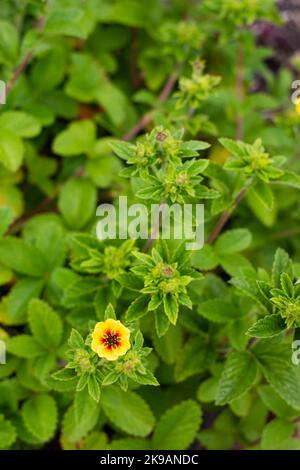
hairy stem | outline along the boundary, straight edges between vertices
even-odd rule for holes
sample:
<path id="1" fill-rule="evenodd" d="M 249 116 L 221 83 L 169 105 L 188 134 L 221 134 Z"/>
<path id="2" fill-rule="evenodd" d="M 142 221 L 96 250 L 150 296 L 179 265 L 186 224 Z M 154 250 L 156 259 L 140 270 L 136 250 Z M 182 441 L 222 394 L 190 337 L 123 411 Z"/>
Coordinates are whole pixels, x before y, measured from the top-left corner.
<path id="1" fill-rule="evenodd" d="M 240 107 L 244 99 L 244 57 L 242 45 L 240 44 L 238 48 L 237 61 L 236 84 L 236 97 Z M 239 111 L 237 114 L 236 123 L 236 140 L 242 140 L 244 135 L 244 124 L 243 113 Z"/>
<path id="2" fill-rule="evenodd" d="M 33 58 L 33 50 L 30 50 L 25 56 L 22 61 L 17 67 L 14 72 L 13 75 L 9 81 L 6 88 L 6 96 L 8 96 L 15 85 L 19 78 Z M 44 28 L 46 21 L 46 15 L 43 15 L 38 21 L 35 28 L 37 32 L 41 32 Z M 46 4 L 46 8 L 50 6 L 50 1 L 48 0 Z"/>
<path id="3" fill-rule="evenodd" d="M 214 228 L 208 237 L 206 241 L 207 244 L 212 244 L 217 238 L 230 218 L 232 214 L 232 213 L 239 203 L 244 197 L 245 196 L 248 189 L 248 187 L 242 189 L 235 198 L 232 204 L 230 209 L 228 209 L 223 212 Z"/>
<path id="4" fill-rule="evenodd" d="M 135 137 L 144 129 L 150 124 L 152 120 L 155 113 L 154 109 L 143 115 L 135 126 L 122 137 L 122 140 L 127 141 L 131 140 Z M 158 103 L 163 104 L 168 98 L 172 92 L 175 85 L 177 81 L 182 65 L 178 64 L 175 71 L 171 74 L 164 86 L 158 98 Z"/>

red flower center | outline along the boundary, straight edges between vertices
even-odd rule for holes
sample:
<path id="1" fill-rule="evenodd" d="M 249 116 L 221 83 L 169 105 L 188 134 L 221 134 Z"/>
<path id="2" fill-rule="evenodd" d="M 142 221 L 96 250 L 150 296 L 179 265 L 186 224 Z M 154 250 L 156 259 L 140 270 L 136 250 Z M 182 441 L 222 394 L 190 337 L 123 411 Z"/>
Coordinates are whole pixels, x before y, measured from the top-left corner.
<path id="1" fill-rule="evenodd" d="M 121 342 L 120 333 L 116 332 L 113 332 L 109 330 L 107 330 L 101 339 L 102 344 L 105 344 L 106 348 L 110 350 L 119 346 Z"/>

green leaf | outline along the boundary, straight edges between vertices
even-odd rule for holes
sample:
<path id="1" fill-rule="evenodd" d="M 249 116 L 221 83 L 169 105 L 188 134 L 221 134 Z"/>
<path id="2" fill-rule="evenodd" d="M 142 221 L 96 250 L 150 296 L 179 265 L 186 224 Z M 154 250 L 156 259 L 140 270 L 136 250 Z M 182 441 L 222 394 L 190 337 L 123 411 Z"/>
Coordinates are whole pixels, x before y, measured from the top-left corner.
<path id="1" fill-rule="evenodd" d="M 191 257 L 191 261 L 193 266 L 201 270 L 212 270 L 216 268 L 218 266 L 219 262 L 218 257 L 214 250 L 214 248 L 210 245 L 204 245 L 202 249 L 200 250 L 193 251 Z"/>
<path id="2" fill-rule="evenodd" d="M 267 420 L 269 413 L 268 409 L 266 407 L 259 397 L 257 397 L 252 401 L 251 412 L 246 415 L 241 421 L 240 425 L 241 433 L 247 440 L 252 442 L 256 440 L 260 440 L 262 432 Z"/>
<path id="3" fill-rule="evenodd" d="M 254 193 L 255 195 L 254 197 L 258 198 L 263 206 L 264 206 L 266 210 L 270 210 L 273 208 L 274 204 L 274 197 L 271 189 L 269 185 L 263 181 L 259 180 L 256 184 L 249 189 L 249 194 Z"/>
<path id="4" fill-rule="evenodd" d="M 226 323 L 234 319 L 237 319 L 238 313 L 235 306 L 227 302 L 220 299 L 213 299 L 207 301 L 200 304 L 197 311 L 200 315 L 213 322 L 218 323 Z"/>
<path id="5" fill-rule="evenodd" d="M 51 375 L 57 380 L 62 381 L 66 381 L 73 380 L 76 376 L 75 371 L 72 369 L 64 368 L 59 370 L 53 374 Z"/>
<path id="6" fill-rule="evenodd" d="M 28 243 L 32 243 L 38 249 L 42 252 L 48 266 L 48 270 L 51 271 L 57 267 L 62 265 L 64 262 L 66 254 L 66 244 L 65 229 L 61 220 L 57 218 L 51 218 L 51 214 L 36 216 L 26 223 L 24 230 L 24 238 Z"/>
<path id="7" fill-rule="evenodd" d="M 160 339 L 156 334 L 153 339 L 155 349 L 159 355 L 163 360 L 165 362 L 170 365 L 174 363 L 177 357 L 181 350 L 182 342 L 182 333 L 180 328 L 178 327 L 171 326 L 165 335 Z"/>
<path id="8" fill-rule="evenodd" d="M 278 342 L 273 340 L 260 340 L 253 348 L 252 350 L 258 361 L 265 377 L 268 382 L 274 389 L 288 404 L 296 409 L 300 410 L 300 397 L 299 393 L 300 385 L 300 376 L 297 366 L 293 365 L 291 361 L 291 353 L 290 348 L 286 345 L 278 344 Z"/>
<path id="9" fill-rule="evenodd" d="M 62 429 L 62 433 L 64 438 L 71 442 L 77 442 L 81 440 L 96 424 L 99 417 L 99 405 L 90 397 L 90 403 L 93 403 L 93 407 L 85 408 L 87 412 L 83 413 L 79 422 L 76 418 L 76 414 L 74 406 L 69 407 L 63 418 Z M 76 396 L 77 394 L 80 392 L 76 392 Z"/>
<path id="10" fill-rule="evenodd" d="M 112 141 L 111 140 L 110 145 L 113 151 L 116 155 L 122 159 L 127 161 L 128 159 L 132 157 L 133 151 L 133 145 L 126 142 L 120 141 Z"/>
<path id="11" fill-rule="evenodd" d="M 64 35 L 77 37 L 80 38 L 85 39 L 94 27 L 94 15 L 90 15 L 88 10 L 86 10 L 78 7 L 82 6 L 76 2 L 69 3 L 67 2 L 54 2 L 50 6 L 49 13 L 48 13 L 44 30 L 47 35 L 56 36 Z"/>
<path id="12" fill-rule="evenodd" d="M 37 299 L 32 299 L 29 305 L 28 312 L 28 317 L 30 328 L 35 339 L 42 346 L 50 350 L 58 347 L 62 341 L 63 325 L 59 315 L 44 301 Z"/>
<path id="13" fill-rule="evenodd" d="M 276 183 L 292 187 L 298 189 L 300 189 L 300 176 L 297 174 L 291 171 L 285 171 L 285 173 L 278 178 L 277 178 L 275 183 Z"/>
<path id="14" fill-rule="evenodd" d="M 272 269 L 272 279 L 274 286 L 278 288 L 281 287 L 281 276 L 284 272 L 288 274 L 292 277 L 292 264 L 288 254 L 282 249 L 278 248 L 275 254 L 274 261 Z"/>
<path id="15" fill-rule="evenodd" d="M 113 304 L 109 304 L 106 309 L 104 315 L 104 320 L 111 319 L 116 319 L 116 314 L 113 306 L 111 305 Z"/>
<path id="16" fill-rule="evenodd" d="M 252 269 L 252 265 L 247 258 L 239 253 L 229 253 L 227 254 L 219 254 L 219 262 L 226 273 L 227 273 L 232 277 L 238 277 L 246 270 L 248 271 Z"/>
<path id="17" fill-rule="evenodd" d="M 258 219 L 264 226 L 268 227 L 272 227 L 275 223 L 277 215 L 278 209 L 277 211 L 277 206 L 274 202 L 273 209 L 266 208 L 266 206 L 261 200 L 256 193 L 256 192 L 249 190 L 246 196 L 247 203 L 251 210 Z"/>
<path id="18" fill-rule="evenodd" d="M 262 400 L 269 409 L 276 415 L 281 418 L 286 418 L 288 419 L 296 417 L 298 413 L 295 409 L 286 403 L 276 392 L 271 386 L 267 385 L 262 385 L 258 387 L 258 393 Z"/>
<path id="19" fill-rule="evenodd" d="M 69 179 L 61 191 L 59 198 L 58 205 L 64 219 L 69 227 L 76 230 L 83 228 L 96 213 L 97 190 L 92 182 L 86 179 Z"/>
<path id="20" fill-rule="evenodd" d="M 13 214 L 12 210 L 8 207 L 0 207 L 0 238 L 6 231 L 13 220 Z"/>
<path id="21" fill-rule="evenodd" d="M 0 241 L 0 257 L 2 262 L 7 266 L 20 273 L 38 277 L 43 276 L 47 271 L 47 264 L 42 253 L 35 247 L 24 242 L 22 239 L 14 237 L 7 237 Z"/>
<path id="22" fill-rule="evenodd" d="M 267 424 L 263 431 L 261 443 L 261 448 L 265 450 L 280 449 L 285 450 L 284 444 L 285 440 L 291 437 L 294 431 L 294 425 L 286 420 L 276 418 Z"/>
<path id="23" fill-rule="evenodd" d="M 231 139 L 226 138 L 223 138 L 219 139 L 220 143 L 229 151 L 231 155 L 238 157 L 243 157 L 245 154 L 245 145 L 243 142 L 239 141 L 235 141 Z"/>
<path id="24" fill-rule="evenodd" d="M 6 420 L 3 415 L 0 415 L 0 449 L 7 450 L 15 441 L 17 436 L 16 431 L 16 430 L 10 421 Z"/>
<path id="25" fill-rule="evenodd" d="M 105 413 L 112 422 L 119 428 L 129 434 L 136 436 L 145 437 L 152 431 L 155 420 L 153 415 L 147 403 L 136 393 L 129 391 L 126 392 L 113 386 L 103 389 L 101 402 Z"/>
<path id="26" fill-rule="evenodd" d="M 231 449 L 235 438 L 231 435 L 222 433 L 213 429 L 205 429 L 199 433 L 199 438 L 202 445 L 209 450 L 227 450 Z"/>
<path id="27" fill-rule="evenodd" d="M 66 52 L 64 48 L 53 44 L 51 49 L 45 51 L 42 56 L 35 60 L 31 68 L 30 75 L 30 81 L 32 86 L 36 93 L 44 93 L 54 89 L 63 80 L 66 70 Z M 41 80 L 41 76 L 43 76 L 44 80 Z M 53 98 L 53 94 L 49 99 Z M 61 100 L 63 105 L 65 103 Z"/>
<path id="28" fill-rule="evenodd" d="M 118 275 L 116 279 L 122 286 L 134 291 L 139 291 L 143 288 L 144 284 L 142 280 L 136 277 L 133 273 L 125 273 Z"/>
<path id="29" fill-rule="evenodd" d="M 14 286 L 11 289 L 7 298 L 7 306 L 10 324 L 18 324 L 26 321 L 26 313 L 29 301 L 34 298 L 39 296 L 45 284 L 44 280 L 29 277 L 18 280 Z"/>
<path id="30" fill-rule="evenodd" d="M 0 162 L 10 171 L 15 172 L 21 165 L 23 160 L 24 150 L 22 141 L 17 134 L 9 130 L 2 127 L 0 130 Z"/>
<path id="31" fill-rule="evenodd" d="M 170 322 L 163 309 L 159 307 L 158 309 L 154 311 L 155 325 L 156 332 L 158 336 L 159 337 L 163 337 L 166 333 L 168 330 L 170 326 Z"/>
<path id="32" fill-rule="evenodd" d="M 216 397 L 216 405 L 223 405 L 239 397 L 249 390 L 254 384 L 257 373 L 257 369 L 256 362 L 248 352 L 242 351 L 240 352 L 234 352 L 229 355 L 226 361 L 222 375 L 219 384 Z"/>
<path id="33" fill-rule="evenodd" d="M 245 349 L 250 338 L 246 334 L 247 330 L 248 330 L 252 323 L 252 319 L 248 316 L 244 316 L 228 324 L 228 335 L 231 343 L 234 349 L 241 350 Z"/>
<path id="34" fill-rule="evenodd" d="M 161 450 L 183 450 L 188 448 L 195 438 L 201 424 L 201 411 L 199 406 L 192 400 L 187 400 L 172 408 L 163 415 L 158 423 L 153 436 L 152 445 L 154 449 Z"/>
<path id="35" fill-rule="evenodd" d="M 53 436 L 55 432 L 57 423 L 57 409 L 55 401 L 49 394 L 40 394 L 28 399 L 23 405 L 21 412 L 22 418 L 27 429 L 38 439 L 43 442 L 49 441 Z"/>
<path id="36" fill-rule="evenodd" d="M 131 450 L 129 451 L 136 450 L 149 450 L 150 448 L 149 440 L 137 438 L 124 438 L 122 439 L 116 439 L 111 442 L 108 447 L 109 450 Z"/>
<path id="37" fill-rule="evenodd" d="M 278 314 L 271 314 L 273 315 L 268 315 L 258 321 L 247 330 L 247 335 L 259 338 L 265 338 L 274 336 L 279 334 L 286 329 L 285 320 Z"/>
<path id="38" fill-rule="evenodd" d="M 33 116 L 25 112 L 19 111 L 8 111 L 0 115 L 0 128 L 6 129 L 12 132 L 18 136 L 22 138 L 31 138 L 37 136 L 41 130 L 41 126 L 38 120 Z"/>
<path id="39" fill-rule="evenodd" d="M 293 297 L 294 295 L 294 287 L 291 278 L 286 273 L 282 273 L 282 274 L 280 277 L 280 282 L 282 289 L 287 296 L 289 297 Z"/>
<path id="40" fill-rule="evenodd" d="M 20 334 L 20 335 L 10 338 L 6 341 L 7 351 L 15 355 L 16 356 L 24 358 L 28 358 L 28 359 L 37 357 L 43 354 L 44 350 L 36 341 L 32 336 L 24 334 Z"/>
<path id="41" fill-rule="evenodd" d="M 83 390 L 75 392 L 74 407 L 76 423 L 79 424 L 84 421 L 87 416 L 91 416 L 96 413 L 99 406 L 96 400 L 90 395 L 87 388 L 83 389 Z"/>
<path id="42" fill-rule="evenodd" d="M 70 337 L 68 342 L 71 348 L 78 349 L 84 348 L 85 344 L 83 339 L 81 335 L 77 330 L 73 329 L 72 329 Z"/>
<path id="43" fill-rule="evenodd" d="M 6 62 L 14 64 L 18 57 L 19 43 L 19 39 L 17 30 L 15 26 L 10 22 L 4 20 L 0 20 L 0 62 Z"/>
<path id="44" fill-rule="evenodd" d="M 251 392 L 246 392 L 246 393 L 242 395 L 238 398 L 230 402 L 229 406 L 233 413 L 239 417 L 243 417 L 247 416 L 251 408 L 252 402 L 252 396 Z"/>
<path id="45" fill-rule="evenodd" d="M 214 351 L 210 345 L 206 343 L 204 339 L 200 337 L 193 337 L 188 340 L 180 354 L 178 356 L 177 361 L 175 367 L 175 378 L 177 382 L 181 382 L 185 380 L 189 377 L 193 375 L 197 374 L 203 371 L 210 366 L 214 358 Z"/>
<path id="46" fill-rule="evenodd" d="M 210 377 L 201 383 L 197 392 L 197 399 L 202 402 L 207 403 L 215 401 L 219 379 L 218 377 Z"/>
<path id="47" fill-rule="evenodd" d="M 53 143 L 53 151 L 57 154 L 66 157 L 74 156 L 88 153 L 92 151 L 96 140 L 96 127 L 94 121 L 84 120 L 71 123 L 66 130 L 57 135 Z"/>
<path id="48" fill-rule="evenodd" d="M 175 325 L 177 321 L 179 309 L 178 301 L 175 295 L 169 294 L 168 294 L 164 296 L 163 301 L 164 309 L 165 313 L 172 324 Z"/>
<path id="49" fill-rule="evenodd" d="M 234 230 L 229 230 L 220 236 L 215 243 L 214 247 L 217 253 L 222 255 L 223 254 L 236 253 L 242 251 L 246 249 L 250 246 L 252 240 L 252 236 L 249 230 L 245 229 L 232 229 Z"/>
<path id="50" fill-rule="evenodd" d="M 149 297 L 145 295 L 142 295 L 134 300 L 129 307 L 126 314 L 126 317 L 129 322 L 140 318 L 144 316 L 148 313 L 148 309 Z"/>
<path id="51" fill-rule="evenodd" d="M 101 392 L 99 384 L 95 376 L 96 375 L 90 375 L 88 379 L 88 391 L 90 396 L 97 402 L 99 402 L 100 398 L 100 394 Z"/>

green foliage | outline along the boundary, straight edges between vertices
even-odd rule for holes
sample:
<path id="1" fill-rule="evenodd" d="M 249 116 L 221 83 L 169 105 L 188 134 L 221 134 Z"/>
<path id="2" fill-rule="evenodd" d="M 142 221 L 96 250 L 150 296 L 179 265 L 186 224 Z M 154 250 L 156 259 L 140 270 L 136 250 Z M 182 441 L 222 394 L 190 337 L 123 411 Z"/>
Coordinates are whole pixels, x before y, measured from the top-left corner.
<path id="1" fill-rule="evenodd" d="M 275 0 L 204 0 L 200 2 L 164 2 L 157 0 L 64 0 L 16 2 L 2 0 L 0 18 L 0 77 L 7 85 L 7 100 L 0 108 L 0 345 L 6 345 L 7 364 L 0 364 L 0 449 L 132 450 L 235 449 L 299 449 L 300 369 L 292 360 L 295 340 L 299 339 L 300 318 L 299 209 L 300 167 L 298 159 L 300 112 L 290 101 L 291 84 L 300 64 L 278 60 L 276 73 L 272 69 L 274 51 L 258 42 L 252 24 L 281 23 Z M 124 213 L 118 196 L 126 196 L 136 209 L 156 204 L 162 216 L 158 226 L 147 226 L 143 238 L 134 241 L 123 225 Z M 186 251 L 187 233 L 176 236 L 181 223 L 174 207 L 181 208 L 204 203 L 204 248 Z M 99 240 L 97 236 L 97 205 L 111 202 L 124 236 Z M 171 217 L 170 240 L 161 240 L 166 216 Z M 192 211 L 184 222 L 195 232 L 197 220 Z"/>
<path id="2" fill-rule="evenodd" d="M 154 449 L 171 450 L 186 448 L 191 444 L 195 437 L 197 430 L 200 426 L 201 414 L 198 405 L 191 400 L 182 403 L 167 411 L 161 418 L 158 424 L 153 437 L 153 444 Z"/>

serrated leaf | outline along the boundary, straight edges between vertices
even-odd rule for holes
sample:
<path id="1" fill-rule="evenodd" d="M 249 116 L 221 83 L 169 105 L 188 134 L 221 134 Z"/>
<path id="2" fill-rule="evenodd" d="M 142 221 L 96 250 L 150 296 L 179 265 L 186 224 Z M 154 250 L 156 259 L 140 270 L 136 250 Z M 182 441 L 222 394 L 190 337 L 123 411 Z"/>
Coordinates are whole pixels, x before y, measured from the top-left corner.
<path id="1" fill-rule="evenodd" d="M 262 435 L 261 448 L 265 450 L 280 449 L 284 449 L 284 442 L 292 436 L 294 429 L 294 425 L 291 423 L 285 420 L 277 418 L 268 423 L 264 429 Z"/>
<path id="2" fill-rule="evenodd" d="M 103 389 L 101 402 L 105 413 L 112 422 L 119 428 L 129 434 L 142 437 L 147 436 L 152 431 L 155 421 L 154 417 L 147 403 L 136 393 L 129 391 L 125 392 L 115 386 Z"/>
<path id="3" fill-rule="evenodd" d="M 246 334 L 253 337 L 262 338 L 272 337 L 277 335 L 286 329 L 286 325 L 284 319 L 278 314 L 272 314 L 266 316 L 258 321 L 249 328 Z"/>
<path id="4" fill-rule="evenodd" d="M 57 409 L 55 401 L 50 395 L 44 394 L 40 394 L 28 399 L 23 405 L 21 412 L 22 418 L 27 429 L 36 437 L 45 443 L 51 439 L 55 432 L 57 421 Z"/>
<path id="5" fill-rule="evenodd" d="M 9 338 L 6 342 L 7 351 L 19 357 L 31 359 L 39 356 L 44 354 L 45 350 L 36 341 L 32 336 L 25 334 L 21 334 L 11 338 Z"/>
<path id="6" fill-rule="evenodd" d="M 128 159 L 132 157 L 133 151 L 133 145 L 126 142 L 120 141 L 116 141 L 112 140 L 110 143 L 110 146 L 115 154 L 122 159 L 127 161 Z"/>
<path id="7" fill-rule="evenodd" d="M 90 396 L 97 402 L 99 402 L 100 398 L 101 390 L 98 382 L 95 376 L 96 375 L 90 375 L 88 379 L 88 391 Z"/>
<path id="8" fill-rule="evenodd" d="M 29 303 L 28 313 L 28 317 L 30 328 L 36 341 L 44 347 L 50 349 L 57 348 L 61 342 L 63 330 L 63 324 L 58 314 L 44 301 L 38 299 L 34 299 Z"/>
<path id="9" fill-rule="evenodd" d="M 169 294 L 168 294 L 164 296 L 163 301 L 164 310 L 166 315 L 172 324 L 175 325 L 177 321 L 179 309 L 178 301 L 175 295 Z"/>
<path id="10" fill-rule="evenodd" d="M 63 418 L 62 429 L 63 437 L 72 442 L 77 442 L 85 436 L 95 425 L 98 419 L 99 415 L 99 406 L 95 401 L 91 399 L 94 404 L 96 408 L 90 409 L 88 413 L 83 414 L 81 420 L 78 422 L 76 418 L 76 415 L 74 406 L 69 407 Z"/>
<path id="11" fill-rule="evenodd" d="M 234 352 L 229 355 L 226 361 L 224 368 L 219 384 L 216 397 L 216 405 L 223 405 L 241 396 L 252 387 L 255 381 L 257 373 L 257 368 L 255 360 L 248 352 L 241 351 L 239 352 Z"/>
<path id="12" fill-rule="evenodd" d="M 263 373 L 267 381 L 284 400 L 290 405 L 296 409 L 300 410 L 300 397 L 299 393 L 300 387 L 300 376 L 297 366 L 293 365 L 291 361 L 291 353 L 290 348 L 286 345 L 279 344 L 271 340 L 260 340 L 253 348 L 253 352 L 257 358 Z"/>
<path id="13" fill-rule="evenodd" d="M 79 332 L 77 330 L 73 329 L 72 329 L 68 343 L 72 348 L 77 349 L 84 348 L 85 344 L 83 339 Z"/>
<path id="14" fill-rule="evenodd" d="M 272 210 L 272 209 L 274 205 L 274 197 L 271 189 L 269 185 L 263 181 L 259 180 L 256 184 L 249 189 L 249 191 L 248 195 L 254 193 L 255 195 L 254 197 L 258 198 L 266 210 Z"/>
<path id="15" fill-rule="evenodd" d="M 83 390 L 75 392 L 74 404 L 75 418 L 77 425 L 84 421 L 87 416 L 91 416 L 96 413 L 96 410 L 100 408 L 96 400 L 92 397 L 90 395 L 87 388 Z"/>
<path id="16" fill-rule="evenodd" d="M 129 307 L 126 313 L 126 317 L 128 321 L 131 321 L 136 320 L 144 316 L 148 313 L 148 309 L 149 297 L 145 295 L 142 295 L 134 300 Z"/>
<path id="17" fill-rule="evenodd" d="M 252 236 L 249 230 L 245 229 L 232 229 L 234 230 L 229 230 L 220 236 L 217 240 L 214 246 L 215 251 L 221 255 L 223 254 L 236 253 L 244 250 L 248 248 L 252 240 Z"/>
<path id="18" fill-rule="evenodd" d="M 272 277 L 273 285 L 278 288 L 279 288 L 281 284 L 280 282 L 282 273 L 286 273 L 292 276 L 292 266 L 291 261 L 288 254 L 282 249 L 278 248 L 275 254 L 272 270 Z"/>
<path id="19" fill-rule="evenodd" d="M 237 312 L 235 306 L 223 300 L 219 299 L 213 299 L 207 301 L 200 304 L 197 311 L 200 315 L 213 322 L 220 323 L 226 323 L 232 320 L 237 318 Z"/>
<path id="20" fill-rule="evenodd" d="M 297 416 L 298 412 L 284 401 L 271 386 L 267 385 L 262 385 L 258 387 L 258 393 L 262 400 L 268 408 L 270 410 L 279 417 L 289 419 Z"/>
<path id="21" fill-rule="evenodd" d="M 17 281 L 11 289 L 7 298 L 7 307 L 9 318 L 10 324 L 18 324 L 26 321 L 26 313 L 29 301 L 34 298 L 39 297 L 45 283 L 43 279 L 34 278 L 30 277 L 26 277 Z"/>
<path id="22" fill-rule="evenodd" d="M 162 359 L 168 364 L 173 364 L 181 350 L 182 338 L 182 333 L 180 328 L 178 327 L 171 326 L 165 335 L 161 338 L 155 335 L 153 339 L 154 345 L 157 352 Z"/>
<path id="23" fill-rule="evenodd" d="M 64 368 L 54 373 L 52 376 L 53 377 L 57 380 L 62 381 L 66 381 L 73 380 L 76 376 L 76 374 L 74 370 L 72 369 Z"/>
<path id="24" fill-rule="evenodd" d="M 12 424 L 9 420 L 4 419 L 3 415 L 0 415 L 0 449 L 2 449 L 7 450 L 15 441 L 17 436 L 15 427 Z"/>
<path id="25" fill-rule="evenodd" d="M 211 346 L 204 341 L 201 337 L 191 337 L 187 342 L 179 355 L 178 354 L 177 361 L 175 367 L 175 378 L 177 382 L 181 382 L 185 380 L 189 377 L 196 374 L 201 372 L 208 368 L 214 358 L 214 352 Z"/>
<path id="26" fill-rule="evenodd" d="M 47 271 L 47 264 L 41 252 L 33 246 L 26 243 L 22 239 L 14 237 L 6 237 L 0 241 L 0 258 L 3 263 L 15 271 L 24 274 L 35 277 L 43 276 Z"/>
<path id="27" fill-rule="evenodd" d="M 191 400 L 187 400 L 172 408 L 163 415 L 158 423 L 153 436 L 152 444 L 154 449 L 163 450 L 183 450 L 189 447 L 195 438 L 201 423 L 201 410 L 198 404 Z"/>
<path id="28" fill-rule="evenodd" d="M 109 304 L 106 309 L 104 315 L 104 320 L 111 319 L 116 319 L 116 314 L 113 306 L 111 305 L 113 304 Z"/>

